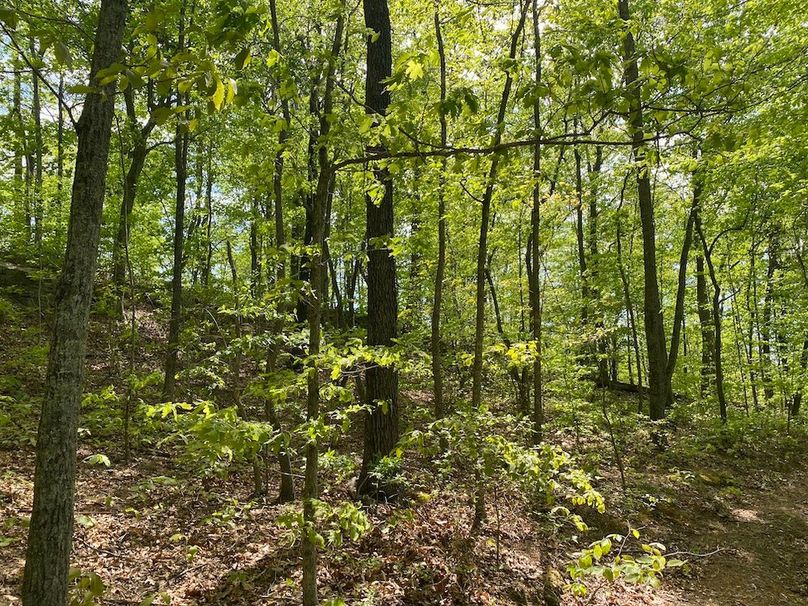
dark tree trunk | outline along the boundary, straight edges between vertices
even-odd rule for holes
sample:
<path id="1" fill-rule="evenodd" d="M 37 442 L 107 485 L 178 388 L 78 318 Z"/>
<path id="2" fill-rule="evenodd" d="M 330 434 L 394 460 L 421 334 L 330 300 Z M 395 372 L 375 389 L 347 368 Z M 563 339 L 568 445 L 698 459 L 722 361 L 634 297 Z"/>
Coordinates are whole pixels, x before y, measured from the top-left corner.
<path id="1" fill-rule="evenodd" d="M 774 388 L 771 375 L 772 357 L 772 330 L 774 289 L 775 275 L 778 268 L 778 241 L 776 235 L 772 235 L 767 252 L 767 264 L 766 283 L 763 307 L 763 321 L 760 329 L 761 343 L 760 349 L 761 357 L 761 376 L 764 388 L 764 397 L 767 404 L 774 398 Z"/>
<path id="2" fill-rule="evenodd" d="M 113 246 L 113 282 L 118 294 L 123 291 L 125 279 L 125 268 L 124 251 L 128 245 L 131 228 L 131 218 L 136 198 L 139 180 L 145 165 L 145 161 L 148 153 L 147 140 L 155 124 L 150 118 L 142 128 L 138 128 L 138 124 L 133 90 L 130 86 L 124 92 L 129 124 L 134 139 L 132 148 L 129 153 L 130 163 L 124 181 L 124 186 L 119 220 L 115 240 Z"/>
<path id="3" fill-rule="evenodd" d="M 367 342 L 369 346 L 391 346 L 397 335 L 397 297 L 395 260 L 386 241 L 393 236 L 394 226 L 393 181 L 386 168 L 376 168 L 375 177 L 384 187 L 384 193 L 378 206 L 368 195 L 366 199 L 368 265 L 368 321 Z M 372 365 L 366 370 L 366 385 L 369 411 L 365 413 L 363 462 L 358 482 L 358 491 L 362 494 L 379 496 L 387 490 L 373 475 L 374 468 L 380 459 L 390 453 L 399 438 L 398 376 L 396 368 Z M 390 102 L 390 94 L 385 82 L 392 72 L 391 26 L 387 0 L 363 0 L 365 25 L 378 36 L 367 36 L 366 109 L 378 116 L 385 116 Z"/>
<path id="4" fill-rule="evenodd" d="M 43 201 L 42 197 L 43 175 L 43 143 L 41 117 L 40 79 L 36 72 L 32 72 L 32 109 L 34 144 L 34 189 L 33 196 L 34 241 L 38 246 L 41 242 L 43 235 Z M 31 44 L 32 59 L 40 60 L 41 55 L 37 50 L 33 38 Z"/>
<path id="5" fill-rule="evenodd" d="M 709 276 L 713 287 L 712 308 L 712 315 L 714 334 L 713 360 L 715 369 L 715 384 L 721 420 L 725 424 L 728 418 L 727 405 L 724 384 L 722 357 L 722 324 L 721 291 L 712 258 L 712 245 L 708 245 L 702 227 L 700 217 L 696 216 L 696 227 L 701 241 L 704 258 L 706 262 Z"/>
<path id="6" fill-rule="evenodd" d="M 283 206 L 283 190 L 282 181 L 284 166 L 284 155 L 289 134 L 288 130 L 291 119 L 288 101 L 284 97 L 281 101 L 282 114 L 287 126 L 278 133 L 278 150 L 275 157 L 273 177 L 273 217 L 267 216 L 267 222 L 274 218 L 275 246 L 278 256 L 276 263 L 276 285 L 282 286 L 286 278 L 286 255 L 284 248 L 286 241 Z M 277 456 L 280 472 L 279 503 L 290 502 L 295 499 L 295 495 L 290 456 L 286 447 L 281 447 Z M 277 13 L 276 0 L 270 0 L 270 13 L 274 47 L 277 52 L 281 53 L 280 34 Z M 264 404 L 267 418 L 276 432 L 282 432 L 282 425 L 275 409 L 275 403 L 268 397 Z M 268 354 L 268 371 L 274 371 L 278 350 L 278 343 L 273 343 Z M 277 333 L 282 327 L 282 322 L 276 322 L 271 328 Z"/>
<path id="7" fill-rule="evenodd" d="M 317 140 L 321 133 L 314 127 L 310 132 L 307 149 L 308 159 L 307 164 L 308 183 L 316 183 L 317 175 Z M 305 215 L 305 220 L 303 236 L 303 244 L 307 247 L 311 245 L 313 236 L 313 215 L 314 193 L 305 193 L 302 198 Z M 292 261 L 293 276 L 296 268 L 296 278 L 302 282 L 310 281 L 310 266 L 308 255 L 304 253 Z M 312 117 L 319 117 L 318 96 L 319 79 L 315 78 L 311 85 L 311 89 L 309 97 L 309 112 Z M 296 322 L 303 323 L 307 321 L 308 305 L 302 296 L 298 301 L 295 314 Z"/>
<path id="8" fill-rule="evenodd" d="M 692 245 L 694 225 L 700 208 L 703 186 L 700 173 L 696 170 L 693 175 L 693 192 L 692 205 L 688 214 L 679 263 L 677 288 L 670 349 L 667 364 L 667 381 L 670 385 L 678 357 L 680 341 L 684 326 L 685 301 L 687 269 L 689 254 Z M 668 393 L 667 406 L 671 406 L 673 402 L 672 388 Z"/>
<path id="9" fill-rule="evenodd" d="M 632 149 L 636 163 L 638 196 L 642 230 L 644 279 L 644 319 L 648 360 L 649 402 L 650 417 L 655 421 L 664 418 L 666 405 L 669 401 L 670 384 L 667 374 L 667 358 L 666 341 L 657 273 L 654 203 L 650 183 L 649 166 L 647 162 L 644 135 L 644 124 L 640 82 L 634 37 L 628 26 L 623 34 L 623 56 L 625 64 L 625 80 L 629 101 L 629 120 L 632 132 Z M 630 20 L 629 0 L 618 0 L 619 17 L 627 24 Z"/>
<path id="10" fill-rule="evenodd" d="M 597 377 L 599 385 L 606 385 L 610 382 L 608 347 L 608 335 L 604 334 L 605 323 L 598 284 L 598 266 L 599 258 L 598 225 L 599 212 L 598 207 L 598 180 L 603 163 L 603 149 L 600 145 L 595 147 L 595 162 L 589 171 L 590 189 L 590 196 L 588 208 L 589 215 L 588 236 L 589 261 L 588 265 L 589 273 L 589 291 L 595 323 L 596 340 L 595 345 L 595 351 L 597 358 Z"/>
<path id="11" fill-rule="evenodd" d="M 636 363 L 637 375 L 637 385 L 642 387 L 643 381 L 643 373 L 642 360 L 633 301 L 631 295 L 630 284 L 623 260 L 622 245 L 622 224 L 620 216 L 620 211 L 618 210 L 616 221 L 616 235 L 617 261 L 623 292 L 625 307 L 628 317 L 628 321 L 631 334 L 631 343 L 634 353 Z M 621 193 L 621 207 L 623 200 L 625 185 L 628 182 L 624 182 L 624 187 Z M 629 351 L 628 356 L 630 362 L 631 354 Z"/>
<path id="12" fill-rule="evenodd" d="M 702 397 L 706 396 L 709 389 L 713 382 L 714 372 L 714 329 L 708 292 L 707 291 L 706 272 L 703 255 L 699 253 L 696 258 L 697 284 L 697 303 L 701 336 L 701 369 L 700 392 Z"/>
<path id="13" fill-rule="evenodd" d="M 205 286 L 209 285 L 210 276 L 212 268 L 213 243 L 212 240 L 212 223 L 214 214 L 212 205 L 213 173 L 212 167 L 213 145 L 211 142 L 208 148 L 205 194 L 206 220 L 206 238 L 205 257 L 202 270 L 202 282 Z"/>
<path id="14" fill-rule="evenodd" d="M 39 425 L 34 483 L 34 497 L 28 539 L 22 593 L 24 606 L 64 606 L 67 602 L 69 563 L 72 539 L 78 420 L 84 372 L 87 330 L 99 240 L 112 121 L 114 112 L 114 83 L 103 87 L 102 93 L 87 94 L 77 128 L 78 141 L 67 242 L 62 272 L 56 293 L 53 334 L 50 348 L 43 404 Z M 91 82 L 96 85 L 95 74 L 118 59 L 128 11 L 125 0 L 102 0 L 91 66 Z"/>
<path id="15" fill-rule="evenodd" d="M 187 157 L 189 138 L 178 126 L 176 130 L 175 151 L 176 198 L 173 245 L 172 294 L 168 338 L 168 349 L 165 362 L 165 372 L 163 390 L 163 399 L 167 401 L 174 399 L 179 352 L 179 338 L 182 321 L 182 284 L 184 241 L 184 224 L 186 181 L 187 175 Z"/>
<path id="16" fill-rule="evenodd" d="M 535 355 L 533 363 L 532 440 L 534 444 L 540 443 L 543 433 L 544 413 L 542 365 L 542 320 L 541 297 L 541 250 L 540 245 L 541 209 L 542 198 L 541 193 L 541 146 L 537 143 L 533 148 L 533 178 L 531 220 L 528 273 L 531 335 L 535 344 Z M 542 79 L 541 33 L 537 3 L 533 1 L 532 8 L 535 60 L 534 78 L 536 86 L 540 86 Z M 537 137 L 541 135 L 541 101 L 537 98 L 533 105 L 533 125 Z"/>
<path id="17" fill-rule="evenodd" d="M 179 339 L 182 321 L 182 277 L 183 269 L 185 228 L 184 224 L 189 133 L 183 130 L 178 122 L 175 130 L 174 153 L 176 185 L 175 218 L 174 226 L 173 249 L 171 316 L 170 316 L 163 391 L 163 399 L 168 401 L 174 399 L 179 355 Z M 179 15 L 178 48 L 185 49 L 185 27 L 186 7 L 185 0 L 181 2 Z M 177 99 L 177 107 L 182 106 L 185 100 L 181 94 Z"/>
<path id="18" fill-rule="evenodd" d="M 446 258 L 446 225 L 445 190 L 447 161 L 445 157 L 441 161 L 437 195 L 438 199 L 438 255 L 436 267 L 435 282 L 431 321 L 431 334 L 430 343 L 431 347 L 435 419 L 442 419 L 446 413 L 445 408 L 443 390 L 443 374 L 441 354 L 441 314 Z M 446 99 L 447 88 L 446 77 L 446 61 L 438 9 L 434 15 L 434 22 L 437 46 L 440 62 L 440 92 L 441 108 Z M 445 114 L 442 110 L 439 114 L 440 126 L 440 143 L 442 147 L 446 147 L 448 142 L 448 128 Z"/>

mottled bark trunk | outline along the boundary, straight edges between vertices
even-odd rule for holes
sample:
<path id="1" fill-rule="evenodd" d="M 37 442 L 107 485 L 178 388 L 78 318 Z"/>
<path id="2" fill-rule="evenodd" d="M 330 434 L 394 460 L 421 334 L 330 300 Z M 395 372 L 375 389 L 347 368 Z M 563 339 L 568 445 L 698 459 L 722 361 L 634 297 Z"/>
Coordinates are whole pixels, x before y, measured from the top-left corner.
<path id="1" fill-rule="evenodd" d="M 72 539 L 78 420 L 84 373 L 87 329 L 99 241 L 112 120 L 114 112 L 114 83 L 103 87 L 103 93 L 87 94 L 77 128 L 78 144 L 65 258 L 55 298 L 54 324 L 37 442 L 33 505 L 29 531 L 22 594 L 24 606 L 63 606 L 67 603 L 69 562 Z M 96 85 L 95 74 L 118 59 L 128 11 L 125 0 L 102 0 L 91 66 L 91 82 Z"/>

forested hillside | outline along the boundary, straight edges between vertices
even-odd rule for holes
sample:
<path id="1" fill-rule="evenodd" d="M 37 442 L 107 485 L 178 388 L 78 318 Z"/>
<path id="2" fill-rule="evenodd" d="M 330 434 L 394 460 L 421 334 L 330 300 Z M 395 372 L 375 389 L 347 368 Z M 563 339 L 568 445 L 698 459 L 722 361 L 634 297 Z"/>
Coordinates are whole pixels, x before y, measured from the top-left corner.
<path id="1" fill-rule="evenodd" d="M 791 605 L 808 604 L 808 429 L 803 399 L 808 377 L 808 13 L 804 0 L 8 0 L 0 8 L 0 606 L 320 604 L 326 605 L 571 604 Z"/>

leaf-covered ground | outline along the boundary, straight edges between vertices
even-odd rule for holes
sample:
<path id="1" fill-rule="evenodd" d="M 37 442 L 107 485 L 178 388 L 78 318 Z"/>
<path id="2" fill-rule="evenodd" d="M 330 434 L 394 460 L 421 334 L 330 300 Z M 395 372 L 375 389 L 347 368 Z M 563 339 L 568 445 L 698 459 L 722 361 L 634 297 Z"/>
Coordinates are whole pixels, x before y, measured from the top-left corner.
<path id="1" fill-rule="evenodd" d="M 249 478 L 195 480 L 168 456 L 140 456 L 127 466 L 81 466 L 74 561 L 76 567 L 97 573 L 106 585 L 103 604 L 140 604 L 145 597 L 162 592 L 176 605 L 261 605 L 298 603 L 299 557 L 288 533 L 275 522 L 283 506 L 248 500 Z M 641 480 L 658 479 L 656 504 L 631 520 L 645 535 L 666 543 L 669 550 L 690 563 L 687 569 L 671 575 L 660 589 L 592 582 L 586 598 L 562 597 L 562 604 L 767 606 L 808 604 L 808 498 L 806 469 L 741 476 L 727 466 L 671 473 L 650 469 Z M 518 499 L 503 495 L 489 502 L 488 522 L 478 537 L 470 537 L 471 508 L 466 499 L 441 492 L 405 508 L 380 505 L 369 511 L 375 528 L 359 542 L 322 555 L 320 581 L 324 597 L 340 597 L 350 604 L 408 605 L 431 604 L 544 604 L 547 563 L 563 571 L 562 548 L 545 539 L 538 523 L 526 515 Z M 16 605 L 24 552 L 25 521 L 31 503 L 32 451 L 0 451 L 0 515 L 3 535 L 0 551 L 0 605 Z M 591 539 L 620 527 L 619 514 L 608 514 L 592 519 Z"/>

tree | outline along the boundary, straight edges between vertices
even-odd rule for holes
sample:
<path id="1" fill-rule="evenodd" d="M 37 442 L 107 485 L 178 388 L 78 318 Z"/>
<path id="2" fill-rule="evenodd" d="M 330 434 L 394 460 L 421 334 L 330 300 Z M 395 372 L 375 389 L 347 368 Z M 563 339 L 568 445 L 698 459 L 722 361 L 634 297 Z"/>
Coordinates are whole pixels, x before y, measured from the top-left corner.
<path id="1" fill-rule="evenodd" d="M 397 322 L 398 310 L 395 260 L 392 253 L 390 240 L 394 231 L 394 197 L 392 177 L 386 168 L 376 167 L 374 177 L 383 187 L 382 199 L 377 202 L 370 194 L 366 194 L 366 209 L 368 270 L 368 329 L 367 342 L 369 346 L 390 347 L 397 335 Z M 382 480 L 374 475 L 374 469 L 379 460 L 390 453 L 399 439 L 398 376 L 395 367 L 371 364 L 365 372 L 367 407 L 364 423 L 364 446 L 362 464 L 357 486 L 359 494 L 376 495 L 385 494 L 387 490 Z M 365 24 L 369 31 L 367 38 L 367 61 L 365 105 L 377 124 L 383 120 L 390 102 L 390 92 L 385 81 L 392 75 L 392 33 L 387 0 L 363 0 Z M 382 152 L 386 149 L 382 139 L 377 147 L 371 148 L 369 152 Z"/>
<path id="2" fill-rule="evenodd" d="M 631 129 L 632 148 L 637 176 L 637 189 L 642 227 L 644 282 L 644 318 L 648 364 L 650 418 L 656 420 L 663 418 L 671 396 L 671 390 L 667 370 L 667 350 L 657 271 L 655 213 L 650 181 L 649 167 L 646 157 L 642 96 L 634 37 L 630 28 L 631 15 L 628 0 L 618 0 L 619 17 L 625 24 L 625 29 L 622 33 L 626 91 L 629 104 L 629 121 Z"/>
<path id="3" fill-rule="evenodd" d="M 23 583 L 23 605 L 28 606 L 63 606 L 67 603 L 68 575 L 73 525 L 78 421 L 83 383 L 88 320 L 91 303 L 102 215 L 111 129 L 114 112 L 115 84 L 99 85 L 98 73 L 119 58 L 128 9 L 126 0 L 102 0 L 98 20 L 90 72 L 90 84 L 100 88 L 87 93 L 77 126 L 78 146 L 74 173 L 68 235 L 64 261 L 55 300 L 55 318 L 46 378 L 45 394 L 38 432 L 34 495 Z"/>

